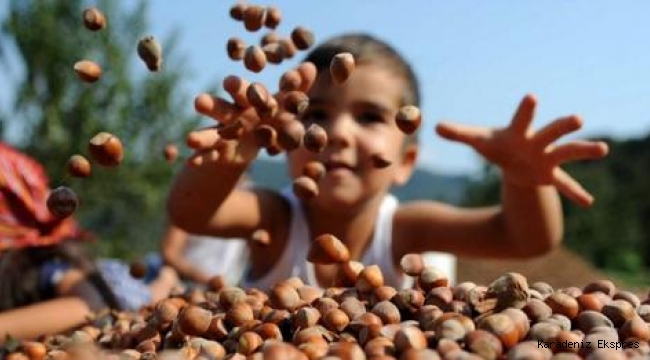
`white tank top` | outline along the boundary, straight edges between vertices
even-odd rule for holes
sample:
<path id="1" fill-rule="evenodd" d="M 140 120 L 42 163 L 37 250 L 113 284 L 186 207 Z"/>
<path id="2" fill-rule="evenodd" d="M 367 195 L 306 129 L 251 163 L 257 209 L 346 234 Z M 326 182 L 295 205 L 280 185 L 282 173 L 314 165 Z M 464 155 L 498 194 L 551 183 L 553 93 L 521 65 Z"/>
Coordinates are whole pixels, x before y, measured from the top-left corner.
<path id="1" fill-rule="evenodd" d="M 314 265 L 306 260 L 310 244 L 310 233 L 300 200 L 295 197 L 291 187 L 286 187 L 279 193 L 290 203 L 291 213 L 291 221 L 286 245 L 284 251 L 279 260 L 269 272 L 260 278 L 252 280 L 246 274 L 243 278 L 241 286 L 245 288 L 255 287 L 264 290 L 270 289 L 278 282 L 293 276 L 301 278 L 306 285 L 319 286 L 316 278 Z M 413 286 L 413 279 L 403 274 L 394 266 L 391 252 L 393 217 L 398 205 L 398 200 L 393 194 L 387 194 L 381 203 L 375 224 L 374 234 L 369 247 L 363 255 L 361 262 L 365 265 L 378 265 L 382 271 L 385 284 L 398 288 L 405 288 Z M 449 254 L 437 253 L 425 253 L 424 258 L 426 263 L 437 267 L 448 274 L 451 282 L 455 283 L 455 257 Z"/>

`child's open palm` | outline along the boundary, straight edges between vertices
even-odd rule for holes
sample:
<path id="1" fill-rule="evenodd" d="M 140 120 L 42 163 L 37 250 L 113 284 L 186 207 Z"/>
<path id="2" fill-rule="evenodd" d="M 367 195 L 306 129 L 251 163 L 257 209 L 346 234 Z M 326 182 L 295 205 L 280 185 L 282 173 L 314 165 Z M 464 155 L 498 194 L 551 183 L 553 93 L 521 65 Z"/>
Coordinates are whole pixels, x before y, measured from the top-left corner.
<path id="1" fill-rule="evenodd" d="M 489 161 L 497 165 L 502 169 L 505 180 L 519 186 L 553 185 L 563 194 L 580 206 L 590 206 L 593 202 L 593 197 L 574 179 L 559 166 L 572 161 L 603 158 L 608 152 L 607 143 L 581 140 L 558 144 L 554 143 L 560 138 L 581 128 L 582 122 L 580 118 L 574 115 L 559 118 L 537 131 L 530 129 L 537 101 L 533 96 L 527 95 L 521 102 L 509 126 L 504 128 L 489 128 L 446 123 L 441 123 L 435 128 L 439 135 L 449 140 L 461 142 L 472 147 Z"/>

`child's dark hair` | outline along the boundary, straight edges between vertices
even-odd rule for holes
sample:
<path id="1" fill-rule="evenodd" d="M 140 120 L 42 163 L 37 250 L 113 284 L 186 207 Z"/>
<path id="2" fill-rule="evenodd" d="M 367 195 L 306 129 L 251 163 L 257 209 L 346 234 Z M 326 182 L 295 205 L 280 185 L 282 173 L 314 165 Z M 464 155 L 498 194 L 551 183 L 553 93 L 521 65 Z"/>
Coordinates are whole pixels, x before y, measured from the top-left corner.
<path id="1" fill-rule="evenodd" d="M 397 50 L 387 43 L 371 35 L 363 33 L 352 33 L 331 38 L 322 43 L 315 48 L 306 56 L 305 61 L 312 62 L 316 67 L 319 73 L 323 71 L 329 71 L 330 62 L 335 55 L 339 53 L 346 52 L 352 54 L 357 65 L 370 64 L 380 64 L 386 68 L 393 71 L 405 81 L 405 88 L 400 101 L 400 105 L 411 105 L 420 106 L 420 100 L 419 83 L 412 68 L 406 60 Z M 417 132 L 406 137 L 404 145 L 417 144 Z"/>
<path id="2" fill-rule="evenodd" d="M 53 288 L 44 292 L 40 283 L 41 269 L 44 264 L 55 260 L 59 260 L 85 273 L 88 280 L 98 291 L 108 307 L 119 310 L 121 307 L 116 297 L 98 270 L 94 262 L 81 245 L 75 241 L 65 241 L 60 244 L 40 247 L 32 247 L 10 250 L 0 254 L 0 312 L 56 298 Z"/>

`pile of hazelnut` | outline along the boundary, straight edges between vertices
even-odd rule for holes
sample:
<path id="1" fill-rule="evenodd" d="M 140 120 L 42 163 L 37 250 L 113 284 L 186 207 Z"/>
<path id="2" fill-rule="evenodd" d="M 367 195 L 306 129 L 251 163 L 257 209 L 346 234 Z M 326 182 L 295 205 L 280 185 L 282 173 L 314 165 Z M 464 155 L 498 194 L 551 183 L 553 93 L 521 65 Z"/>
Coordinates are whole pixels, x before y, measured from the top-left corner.
<path id="1" fill-rule="evenodd" d="M 339 265 L 335 284 L 324 289 L 304 284 L 299 278 L 290 278 L 278 283 L 266 292 L 255 288 L 245 289 L 225 284 L 221 276 L 210 279 L 207 290 L 189 289 L 134 312 L 107 311 L 95 315 L 83 326 L 69 334 L 43 337 L 37 341 L 10 341 L 4 348 L 6 360 L 27 359 L 170 359 L 197 360 L 220 359 L 263 360 L 298 359 L 302 360 L 413 359 L 638 359 L 650 357 L 650 298 L 642 300 L 632 292 L 617 289 L 610 280 L 596 281 L 585 286 L 556 289 L 543 282 L 528 284 L 526 278 L 516 273 L 507 273 L 486 286 L 465 282 L 452 286 L 445 275 L 436 268 L 426 265 L 420 255 L 408 254 L 401 259 L 401 270 L 414 280 L 414 287 L 399 289 L 385 285 L 381 270 L 375 265 L 366 266 L 350 260 L 347 248 L 334 236 L 325 233 L 315 239 L 308 255 L 308 262 Z"/>

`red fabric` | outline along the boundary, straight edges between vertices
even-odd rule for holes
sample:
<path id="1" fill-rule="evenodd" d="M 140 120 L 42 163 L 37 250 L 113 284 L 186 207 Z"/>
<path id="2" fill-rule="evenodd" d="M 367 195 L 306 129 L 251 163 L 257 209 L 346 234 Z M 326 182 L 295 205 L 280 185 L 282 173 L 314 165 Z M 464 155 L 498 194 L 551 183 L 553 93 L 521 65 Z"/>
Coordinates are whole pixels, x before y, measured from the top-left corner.
<path id="1" fill-rule="evenodd" d="M 4 143 L 0 142 L 0 252 L 7 249 L 57 244 L 66 239 L 81 238 L 81 231 L 73 218 L 59 219 L 52 215 L 47 208 L 46 203 L 47 197 L 50 191 L 48 178 L 43 167 L 35 160 Z"/>

